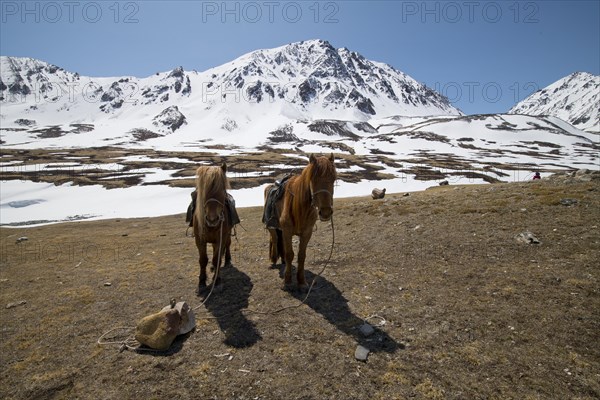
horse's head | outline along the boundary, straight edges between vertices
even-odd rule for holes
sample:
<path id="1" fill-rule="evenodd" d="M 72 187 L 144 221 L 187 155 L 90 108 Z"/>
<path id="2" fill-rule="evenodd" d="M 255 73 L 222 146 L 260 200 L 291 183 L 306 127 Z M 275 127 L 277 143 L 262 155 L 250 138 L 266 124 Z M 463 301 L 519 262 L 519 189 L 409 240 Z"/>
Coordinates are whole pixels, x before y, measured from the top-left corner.
<path id="1" fill-rule="evenodd" d="M 210 178 L 205 181 L 204 194 L 204 202 L 203 207 L 204 221 L 206 226 L 214 228 L 218 226 L 224 220 L 225 216 L 226 186 L 226 165 L 224 162 L 221 167 L 212 170 L 213 174 Z"/>
<path id="2" fill-rule="evenodd" d="M 219 200 L 213 197 L 207 199 L 204 205 L 205 221 L 206 225 L 213 228 L 218 226 L 224 219 L 224 215 L 225 209 L 224 201 Z"/>
<path id="3" fill-rule="evenodd" d="M 310 190 L 312 206 L 317 208 L 318 212 L 318 216 L 321 221 L 329 221 L 333 213 L 333 200 L 334 184 L 337 177 L 333 154 L 328 157 L 323 156 L 317 157 L 311 154 L 309 161 L 312 169 L 312 173 L 310 181 Z"/>

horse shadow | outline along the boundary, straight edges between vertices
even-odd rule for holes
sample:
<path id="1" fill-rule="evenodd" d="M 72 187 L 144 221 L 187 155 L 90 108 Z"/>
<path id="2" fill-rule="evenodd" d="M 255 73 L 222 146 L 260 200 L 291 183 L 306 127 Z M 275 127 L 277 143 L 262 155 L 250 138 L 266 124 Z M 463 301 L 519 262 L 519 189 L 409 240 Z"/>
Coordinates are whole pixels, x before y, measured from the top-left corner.
<path id="1" fill-rule="evenodd" d="M 236 348 L 245 348 L 250 347 L 258 342 L 262 338 L 256 327 L 252 321 L 248 320 L 242 311 L 248 307 L 248 301 L 253 285 L 248 275 L 247 275 L 232 265 L 221 269 L 221 284 L 216 286 L 212 294 L 204 306 L 215 318 L 221 330 L 226 336 L 224 342 L 227 345 Z M 199 294 L 202 298 L 206 297 L 210 291 L 210 285 Z"/>
<path id="2" fill-rule="evenodd" d="M 353 314 L 348 305 L 348 301 L 334 284 L 322 276 L 319 276 L 305 269 L 305 275 L 308 282 L 312 282 L 317 279 L 305 303 L 315 311 L 323 316 L 328 322 L 347 335 L 353 337 L 358 344 L 366 348 L 371 352 L 382 352 L 393 353 L 397 350 L 406 348 L 403 344 L 399 343 L 378 327 L 374 327 L 374 333 L 366 337 L 361 333 L 359 328 L 365 322 L 364 319 Z M 299 301 L 303 301 L 307 293 L 296 290 L 287 292 Z M 285 268 L 285 264 L 279 265 L 280 271 L 280 277 L 283 279 Z"/>

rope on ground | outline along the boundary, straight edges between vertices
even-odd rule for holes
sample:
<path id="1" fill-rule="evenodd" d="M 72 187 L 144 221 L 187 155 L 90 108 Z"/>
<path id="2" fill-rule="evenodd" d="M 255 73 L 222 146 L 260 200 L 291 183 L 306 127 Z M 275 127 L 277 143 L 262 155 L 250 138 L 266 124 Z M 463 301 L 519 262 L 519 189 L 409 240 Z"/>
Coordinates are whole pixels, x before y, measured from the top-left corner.
<path id="1" fill-rule="evenodd" d="M 135 329 L 134 327 L 118 327 L 110 330 L 105 333 L 97 340 L 97 344 L 102 346 L 109 345 L 120 345 L 119 352 L 123 352 L 125 349 L 140 352 L 156 353 L 158 354 L 168 352 L 168 351 L 157 350 L 149 348 L 143 347 L 140 342 L 136 340 L 134 335 L 129 333 Z M 213 292 L 220 270 L 221 257 L 222 251 L 221 251 L 223 232 L 223 228 L 224 218 L 221 219 L 220 231 L 219 248 L 218 259 L 215 276 L 214 276 L 210 292 L 200 305 L 192 309 L 194 311 L 204 305 L 208 300 Z M 111 333 L 119 330 L 127 331 L 127 335 L 122 335 L 123 339 L 119 340 L 113 340 L 103 341 L 104 338 Z"/>
<path id="2" fill-rule="evenodd" d="M 105 333 L 97 340 L 97 344 L 102 346 L 113 345 L 120 345 L 119 352 L 123 352 L 125 349 L 137 352 L 160 353 L 165 353 L 162 351 L 144 347 L 136 340 L 133 334 L 129 333 L 135 329 L 134 327 L 118 327 L 110 330 Z M 111 340 L 102 340 L 111 333 L 120 330 L 124 331 L 125 333 L 118 335 Z M 120 340 L 114 340 L 119 337 L 123 339 Z"/>
<path id="3" fill-rule="evenodd" d="M 130 332 L 136 328 L 130 327 L 118 327 L 110 330 L 105 333 L 97 340 L 97 344 L 102 346 L 109 345 L 120 345 L 119 352 L 125 351 L 125 349 L 138 352 L 161 353 L 166 352 L 149 348 L 141 347 L 141 345 Z M 306 294 L 302 301 L 296 304 L 279 308 L 274 310 L 264 311 L 249 309 L 242 309 L 241 311 L 249 314 L 270 315 L 274 315 L 286 310 L 298 308 L 306 303 L 318 278 L 322 275 L 330 263 L 335 245 L 335 232 L 333 219 L 333 215 L 330 220 L 332 233 L 332 241 L 329 255 L 324 265 L 312 281 Z M 221 257 L 222 253 L 221 249 L 223 230 L 223 220 L 221 220 L 219 248 L 218 260 L 210 291 L 206 298 L 197 306 L 192 309 L 194 311 L 203 306 L 208 300 L 212 294 L 220 271 Z M 122 330 L 127 332 L 122 340 L 111 340 L 103 341 L 104 338 L 111 333 L 118 330 Z M 203 317 L 203 319 L 217 319 L 234 313 L 230 313 L 219 316 L 207 317 Z M 385 319 L 379 317 L 384 321 L 382 325 L 385 324 Z M 378 316 L 373 316 L 366 319 L 373 318 Z"/>
<path id="4" fill-rule="evenodd" d="M 296 304 L 279 308 L 274 310 L 268 311 L 262 311 L 250 309 L 244 309 L 240 311 L 250 314 L 269 315 L 273 315 L 281 312 L 287 310 L 297 308 L 306 303 L 313 288 L 317 280 L 323 273 L 326 269 L 332 257 L 335 244 L 335 233 L 333 219 L 332 215 L 330 221 L 331 222 L 332 236 L 332 241 L 329 255 L 324 265 L 312 281 L 306 294 L 302 301 Z"/>
<path id="5" fill-rule="evenodd" d="M 376 318 L 380 320 L 378 324 L 374 325 L 376 327 L 381 327 L 386 325 L 387 324 L 387 320 L 385 318 L 374 314 L 370 316 L 365 318 L 364 321 L 366 323 L 370 320 Z"/>

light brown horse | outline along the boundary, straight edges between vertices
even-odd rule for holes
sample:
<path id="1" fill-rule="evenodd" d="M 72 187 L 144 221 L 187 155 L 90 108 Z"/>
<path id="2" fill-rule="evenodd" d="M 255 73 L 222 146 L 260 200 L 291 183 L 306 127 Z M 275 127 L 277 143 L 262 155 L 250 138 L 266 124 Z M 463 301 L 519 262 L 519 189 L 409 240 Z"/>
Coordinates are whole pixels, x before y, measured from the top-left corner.
<path id="1" fill-rule="evenodd" d="M 206 268 L 208 263 L 207 244 L 211 243 L 213 248 L 212 261 L 212 270 L 216 272 L 212 280 L 216 280 L 215 285 L 220 283 L 219 269 L 218 262 L 225 257 L 225 266 L 232 264 L 230 250 L 232 225 L 230 220 L 230 216 L 226 207 L 227 190 L 229 185 L 226 175 L 226 163 L 220 167 L 216 166 L 211 167 L 202 166 L 197 169 L 196 178 L 196 189 L 197 193 L 196 204 L 193 220 L 194 235 L 199 254 L 200 273 L 198 287 L 198 295 L 202 288 L 206 286 L 207 275 Z"/>
<path id="2" fill-rule="evenodd" d="M 294 256 L 292 241 L 294 235 L 299 236 L 299 241 L 297 265 L 297 285 L 300 290 L 305 290 L 307 286 L 305 281 L 304 268 L 307 246 L 312 235 L 314 225 L 318 218 L 322 221 L 329 221 L 333 213 L 333 198 L 334 184 L 337 177 L 333 154 L 328 157 L 323 156 L 317 157 L 311 154 L 309 159 L 309 163 L 299 175 L 292 176 L 286 183 L 284 195 L 277 202 L 275 206 L 279 220 L 279 229 L 269 229 L 270 235 L 270 260 L 274 266 L 280 256 L 285 262 L 284 284 L 286 289 L 290 289 L 292 282 L 292 263 Z M 265 198 L 268 193 L 268 187 L 265 191 Z"/>

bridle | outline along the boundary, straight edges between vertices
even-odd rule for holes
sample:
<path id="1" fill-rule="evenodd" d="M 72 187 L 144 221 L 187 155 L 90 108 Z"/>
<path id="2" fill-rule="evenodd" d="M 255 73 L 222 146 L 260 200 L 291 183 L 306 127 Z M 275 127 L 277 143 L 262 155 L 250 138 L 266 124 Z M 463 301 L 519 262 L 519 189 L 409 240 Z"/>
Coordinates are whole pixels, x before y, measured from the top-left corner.
<path id="1" fill-rule="evenodd" d="M 205 223 L 208 227 L 213 228 L 218 226 L 225 218 L 224 213 L 225 205 L 220 201 L 214 198 L 210 198 L 205 201 L 204 206 L 205 208 L 209 202 L 215 202 L 222 206 L 222 209 L 220 214 L 219 215 L 219 219 L 214 223 L 209 222 L 208 217 L 208 215 L 205 215 Z"/>
<path id="2" fill-rule="evenodd" d="M 313 207 L 316 207 L 315 202 L 315 195 L 321 193 L 325 193 L 329 194 L 330 202 L 330 207 L 333 207 L 333 193 L 326 189 L 321 189 L 313 192 L 311 187 L 310 192 L 310 197 L 311 203 Z"/>

